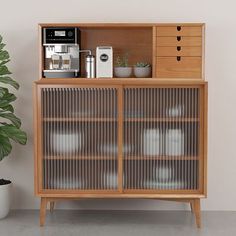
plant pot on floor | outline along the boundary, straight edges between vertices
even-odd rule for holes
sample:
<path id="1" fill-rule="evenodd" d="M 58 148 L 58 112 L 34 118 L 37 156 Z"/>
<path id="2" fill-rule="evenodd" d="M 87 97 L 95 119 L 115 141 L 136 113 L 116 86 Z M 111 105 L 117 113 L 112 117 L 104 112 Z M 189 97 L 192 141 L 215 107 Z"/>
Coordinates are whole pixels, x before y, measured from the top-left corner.
<path id="1" fill-rule="evenodd" d="M 115 67 L 114 69 L 114 73 L 116 77 L 123 78 L 129 78 L 131 76 L 132 72 L 132 67 Z"/>
<path id="2" fill-rule="evenodd" d="M 12 185 L 11 181 L 1 179 L 0 182 L 0 219 L 1 219 L 5 218 L 8 214 L 10 210 L 10 205 L 11 193 L 11 189 Z"/>

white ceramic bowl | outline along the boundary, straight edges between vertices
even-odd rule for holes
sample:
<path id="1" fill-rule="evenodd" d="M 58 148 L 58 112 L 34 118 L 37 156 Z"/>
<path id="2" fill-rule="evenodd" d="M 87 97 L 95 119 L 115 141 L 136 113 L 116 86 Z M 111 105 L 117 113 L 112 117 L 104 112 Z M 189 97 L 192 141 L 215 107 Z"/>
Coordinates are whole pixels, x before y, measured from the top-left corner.
<path id="1" fill-rule="evenodd" d="M 55 132 L 51 134 L 51 150 L 53 153 L 60 154 L 74 154 L 80 150 L 82 146 L 82 137 L 81 133 L 77 132 L 72 133 L 64 132 Z"/>
<path id="2" fill-rule="evenodd" d="M 157 167 L 156 170 L 156 177 L 158 181 L 158 182 L 162 182 L 171 181 L 173 177 L 174 173 L 173 174 L 173 169 L 170 167 L 165 167 L 161 166 L 163 167 Z"/>
<path id="3" fill-rule="evenodd" d="M 114 69 L 114 73 L 116 77 L 123 78 L 129 78 L 131 76 L 132 72 L 132 67 L 115 67 Z"/>
<path id="4" fill-rule="evenodd" d="M 151 67 L 134 67 L 134 73 L 135 77 L 140 78 L 145 78 L 150 77 L 151 71 Z"/>

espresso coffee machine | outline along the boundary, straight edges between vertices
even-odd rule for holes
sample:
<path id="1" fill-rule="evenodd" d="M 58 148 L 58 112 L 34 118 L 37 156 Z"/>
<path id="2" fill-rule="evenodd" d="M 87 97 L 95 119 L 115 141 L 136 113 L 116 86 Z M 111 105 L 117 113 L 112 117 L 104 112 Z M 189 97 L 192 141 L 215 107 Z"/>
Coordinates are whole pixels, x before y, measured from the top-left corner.
<path id="1" fill-rule="evenodd" d="M 78 28 L 66 27 L 67 28 L 59 27 L 61 28 L 55 27 L 50 28 L 43 28 L 43 35 L 44 57 L 44 65 L 43 76 L 47 78 L 68 78 L 79 77 L 80 73 L 80 32 Z"/>

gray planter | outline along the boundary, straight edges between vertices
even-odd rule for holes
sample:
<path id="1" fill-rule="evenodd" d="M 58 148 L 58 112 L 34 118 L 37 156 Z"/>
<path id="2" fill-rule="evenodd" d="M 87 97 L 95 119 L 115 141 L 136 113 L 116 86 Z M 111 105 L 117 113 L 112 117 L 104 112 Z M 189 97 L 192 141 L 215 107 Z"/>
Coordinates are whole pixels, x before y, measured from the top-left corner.
<path id="1" fill-rule="evenodd" d="M 151 67 L 134 67 L 134 73 L 135 77 L 141 78 L 145 78 L 150 77 L 151 73 Z"/>
<path id="2" fill-rule="evenodd" d="M 129 78 L 131 76 L 132 72 L 132 67 L 115 67 L 114 70 L 115 77 L 124 78 Z"/>

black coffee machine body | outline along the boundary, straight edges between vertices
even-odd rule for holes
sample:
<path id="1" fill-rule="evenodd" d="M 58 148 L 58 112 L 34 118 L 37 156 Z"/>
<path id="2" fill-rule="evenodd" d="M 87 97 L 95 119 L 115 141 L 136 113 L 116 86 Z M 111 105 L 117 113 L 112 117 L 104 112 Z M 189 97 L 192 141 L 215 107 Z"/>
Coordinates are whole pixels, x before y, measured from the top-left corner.
<path id="1" fill-rule="evenodd" d="M 45 27 L 47 28 L 43 28 L 43 34 L 44 60 L 44 64 L 43 77 L 48 78 L 74 78 L 80 76 L 80 31 L 78 28 L 70 27 L 49 27 L 51 28 Z"/>

